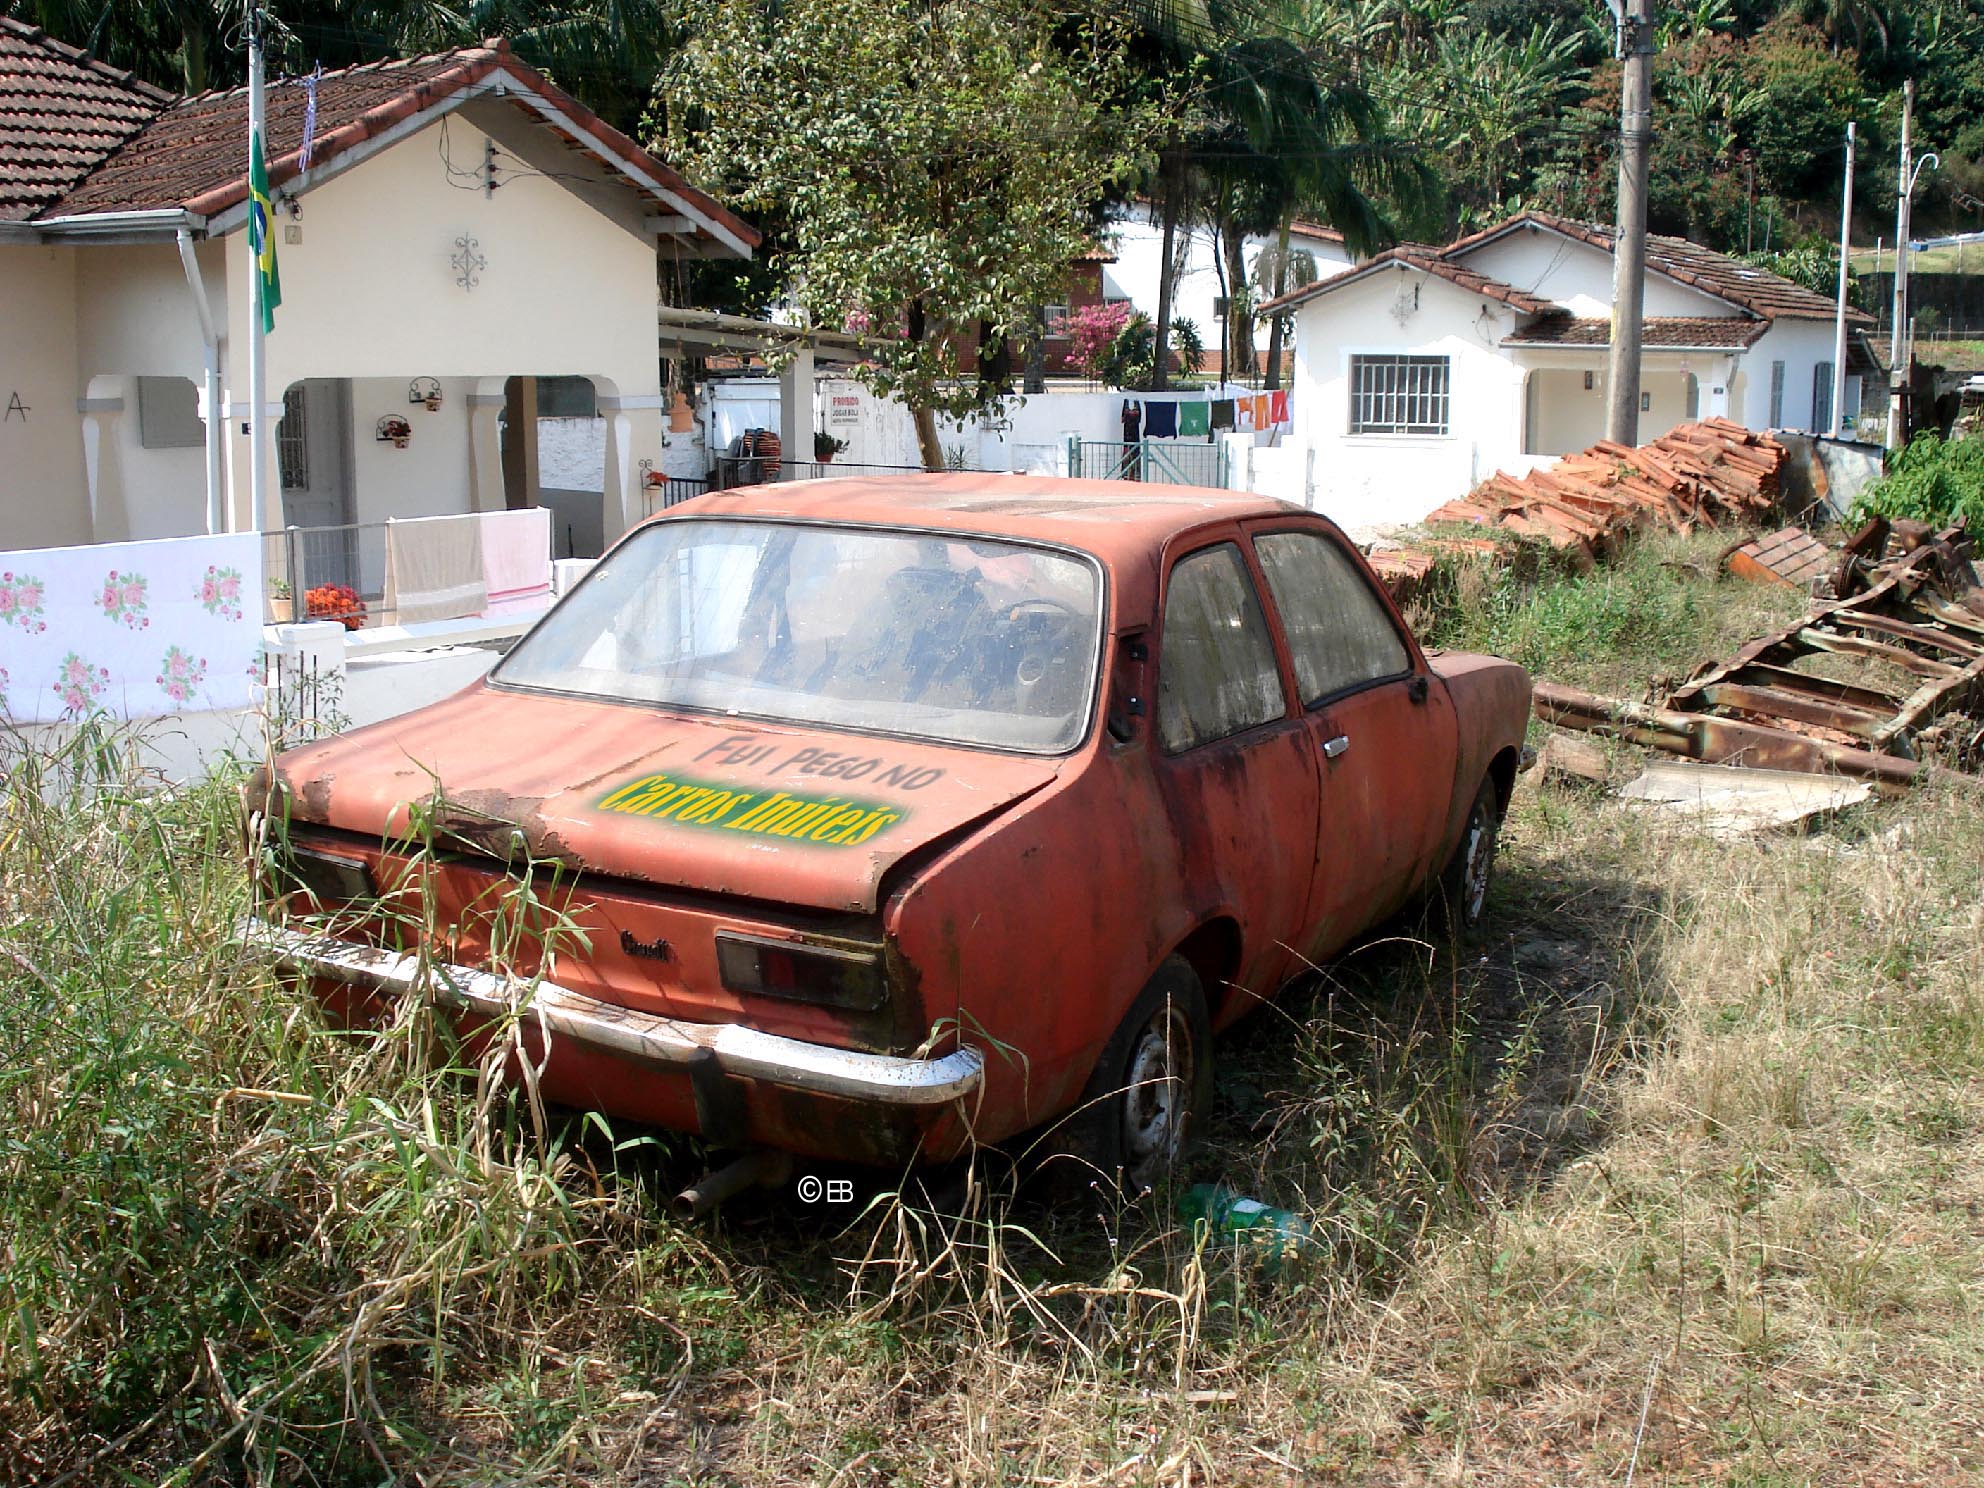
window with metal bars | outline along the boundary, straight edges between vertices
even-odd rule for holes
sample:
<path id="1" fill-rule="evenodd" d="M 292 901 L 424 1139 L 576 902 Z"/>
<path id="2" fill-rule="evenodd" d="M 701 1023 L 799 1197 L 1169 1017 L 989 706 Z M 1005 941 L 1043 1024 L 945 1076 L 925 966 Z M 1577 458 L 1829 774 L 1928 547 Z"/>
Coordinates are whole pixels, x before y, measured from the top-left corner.
<path id="1" fill-rule="evenodd" d="M 1450 360 L 1444 356 L 1353 355 L 1351 359 L 1350 434 L 1446 435 L 1449 431 L 1449 406 Z"/>

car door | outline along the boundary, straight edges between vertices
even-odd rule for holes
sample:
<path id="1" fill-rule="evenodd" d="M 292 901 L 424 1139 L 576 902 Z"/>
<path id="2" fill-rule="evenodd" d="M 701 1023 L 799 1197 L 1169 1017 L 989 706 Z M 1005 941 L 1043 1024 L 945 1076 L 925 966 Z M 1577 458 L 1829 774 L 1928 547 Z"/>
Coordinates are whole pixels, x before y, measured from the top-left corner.
<path id="1" fill-rule="evenodd" d="M 1152 766 L 1170 829 L 1177 839 L 1183 889 L 1200 924 L 1223 914 L 1237 920 L 1242 935 L 1238 985 L 1254 996 L 1270 996 L 1292 965 L 1291 945 L 1305 918 L 1313 869 L 1317 803 L 1316 770 L 1306 722 L 1290 705 L 1286 676 L 1250 564 L 1236 536 L 1177 556 L 1167 575 L 1157 656 L 1156 724 Z M 1225 988 L 1205 989 L 1218 1018 L 1233 1015 L 1250 1003 L 1250 996 L 1227 997 Z"/>
<path id="2" fill-rule="evenodd" d="M 1454 784 L 1457 738 L 1451 702 L 1368 569 L 1335 532 L 1322 524 L 1258 526 L 1249 535 L 1286 643 L 1305 722 L 1320 770 L 1319 827 L 1306 950 L 1313 958 L 1329 955 L 1402 904 L 1432 871 Z"/>

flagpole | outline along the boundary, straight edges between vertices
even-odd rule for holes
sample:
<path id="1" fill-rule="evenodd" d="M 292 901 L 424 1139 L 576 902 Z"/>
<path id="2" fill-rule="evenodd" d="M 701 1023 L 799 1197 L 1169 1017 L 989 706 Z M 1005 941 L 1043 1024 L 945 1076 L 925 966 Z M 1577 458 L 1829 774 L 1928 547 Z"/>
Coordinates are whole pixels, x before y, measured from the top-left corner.
<path id="1" fill-rule="evenodd" d="M 251 495 L 249 530 L 268 531 L 280 525 L 270 508 L 267 488 L 268 436 L 266 413 L 266 367 L 264 278 L 258 258 L 250 267 L 251 290 L 249 356 Z M 248 12 L 249 50 L 249 176 L 253 176 L 257 143 L 262 139 L 265 123 L 264 61 L 259 6 L 251 2 Z M 263 236 L 273 232 L 274 223 L 263 221 L 260 231 Z M 257 207 L 251 195 L 249 210 L 252 224 Z M 257 237 L 251 226 L 249 241 L 252 253 Z"/>

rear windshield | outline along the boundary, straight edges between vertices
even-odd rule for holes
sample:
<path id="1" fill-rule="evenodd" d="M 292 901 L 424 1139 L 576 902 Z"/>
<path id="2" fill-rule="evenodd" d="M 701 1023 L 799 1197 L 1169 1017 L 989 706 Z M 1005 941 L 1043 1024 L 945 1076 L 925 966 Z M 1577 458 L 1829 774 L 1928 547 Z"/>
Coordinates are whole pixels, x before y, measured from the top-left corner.
<path id="1" fill-rule="evenodd" d="M 1045 753 L 1070 750 L 1084 734 L 1099 649 L 1100 579 L 1094 563 L 1057 550 L 947 534 L 806 524 L 682 518 L 649 525 L 620 545 L 506 657 L 492 675 L 511 686 Z"/>

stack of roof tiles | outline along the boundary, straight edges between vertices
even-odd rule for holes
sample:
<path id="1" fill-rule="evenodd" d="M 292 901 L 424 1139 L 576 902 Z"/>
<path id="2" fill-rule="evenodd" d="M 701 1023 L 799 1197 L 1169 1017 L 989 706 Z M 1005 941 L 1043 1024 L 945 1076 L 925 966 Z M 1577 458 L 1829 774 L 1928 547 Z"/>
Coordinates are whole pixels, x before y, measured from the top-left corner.
<path id="1" fill-rule="evenodd" d="M 1606 440 L 1520 478 L 1499 472 L 1468 495 L 1428 513 L 1428 522 L 1460 522 L 1498 527 L 1596 556 L 1607 552 L 1630 533 L 1658 524 L 1684 534 L 1701 525 L 1752 519 L 1775 508 L 1785 448 L 1775 440 L 1722 418 L 1681 424 L 1647 445 L 1632 449 Z"/>

